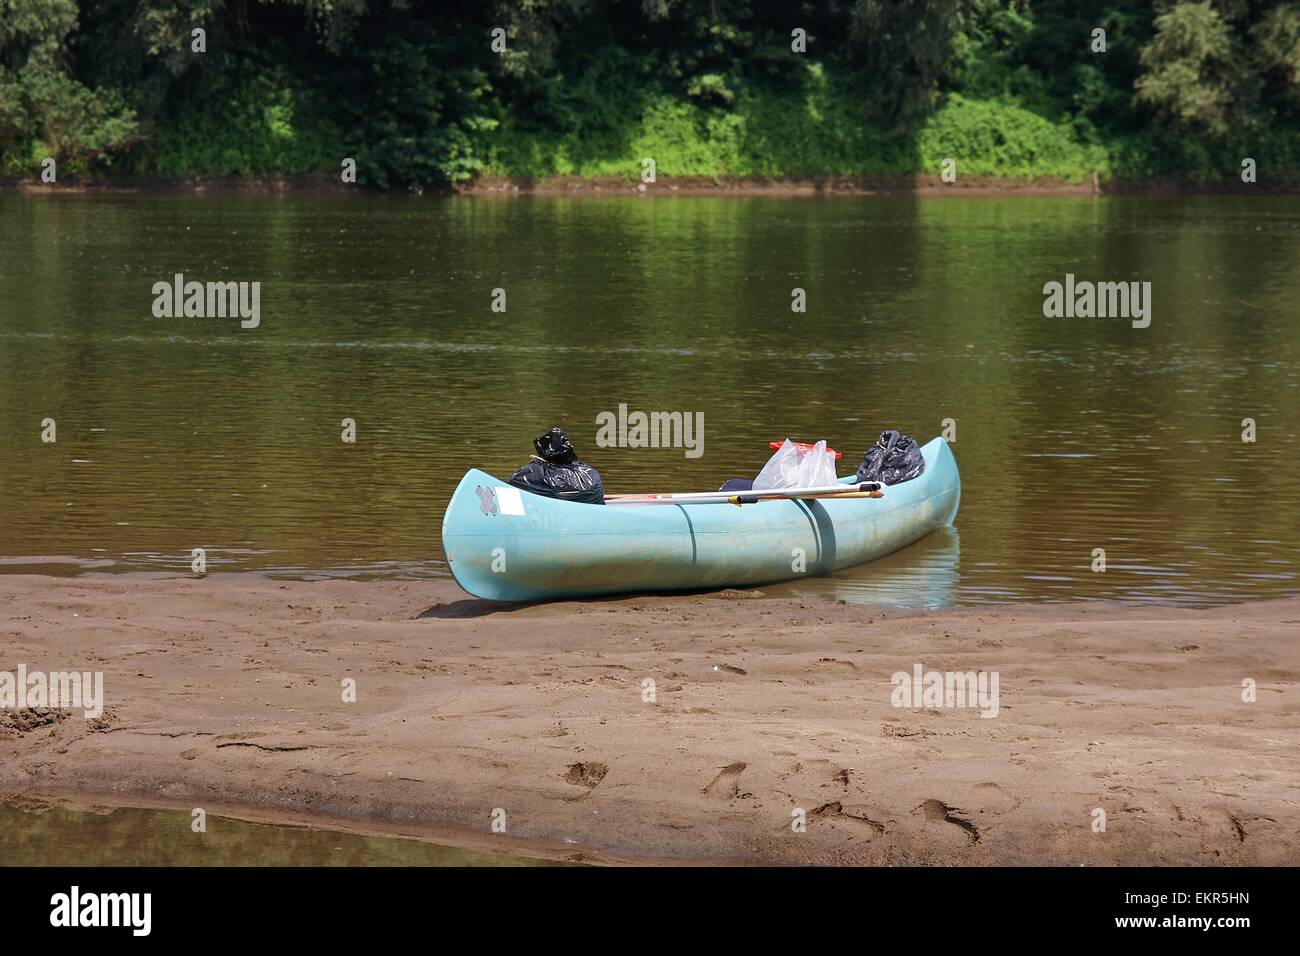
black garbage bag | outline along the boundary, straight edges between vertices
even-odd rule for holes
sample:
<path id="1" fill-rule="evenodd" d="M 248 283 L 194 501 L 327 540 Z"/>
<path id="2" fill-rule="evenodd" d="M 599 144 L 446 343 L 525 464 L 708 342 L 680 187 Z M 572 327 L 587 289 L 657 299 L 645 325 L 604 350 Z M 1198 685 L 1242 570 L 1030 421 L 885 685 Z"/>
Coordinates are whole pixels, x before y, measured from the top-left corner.
<path id="1" fill-rule="evenodd" d="M 902 435 L 896 430 L 888 430 L 882 433 L 877 443 L 868 450 L 855 475 L 858 481 L 879 481 L 889 486 L 914 479 L 924 471 L 925 463 L 918 444 L 912 437 Z"/>
<path id="2" fill-rule="evenodd" d="M 537 452 L 529 463 L 514 473 L 509 480 L 510 484 L 533 493 L 563 500 L 604 505 L 603 485 L 597 470 L 577 459 L 576 452 L 567 435 L 559 427 L 554 427 L 533 441 Z"/>

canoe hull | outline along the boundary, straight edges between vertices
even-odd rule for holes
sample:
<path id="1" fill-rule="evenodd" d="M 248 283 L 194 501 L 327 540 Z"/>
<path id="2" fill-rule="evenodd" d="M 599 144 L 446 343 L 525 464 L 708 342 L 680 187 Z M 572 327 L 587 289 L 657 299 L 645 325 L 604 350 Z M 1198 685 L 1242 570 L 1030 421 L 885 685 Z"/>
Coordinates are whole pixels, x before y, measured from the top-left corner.
<path id="1" fill-rule="evenodd" d="M 922 447 L 927 469 L 916 480 L 887 488 L 885 498 L 766 501 L 737 507 L 729 504 L 595 506 L 561 501 L 522 492 L 480 470 L 470 470 L 460 482 L 444 514 L 442 535 L 449 566 L 459 585 L 473 595 L 490 600 L 524 601 L 630 592 L 676 591 L 762 584 L 825 573 L 870 561 L 895 551 L 954 521 L 960 499 L 960 478 L 951 450 L 941 437 Z"/>

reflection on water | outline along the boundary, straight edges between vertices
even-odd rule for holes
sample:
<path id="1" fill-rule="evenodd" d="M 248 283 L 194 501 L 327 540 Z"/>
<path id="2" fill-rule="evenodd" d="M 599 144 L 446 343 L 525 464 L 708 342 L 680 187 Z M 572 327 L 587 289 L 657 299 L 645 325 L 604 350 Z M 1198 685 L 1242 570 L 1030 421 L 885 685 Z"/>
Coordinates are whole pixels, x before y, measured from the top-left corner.
<path id="1" fill-rule="evenodd" d="M 191 548 L 206 547 L 209 570 L 415 578 L 445 576 L 439 537 L 440 512 L 460 475 L 473 465 L 503 476 L 527 460 L 532 435 L 561 423 L 613 491 L 714 489 L 725 477 L 756 474 L 774 438 L 830 439 L 850 470 L 883 427 L 895 426 L 925 442 L 954 418 L 963 484 L 959 559 L 921 601 L 1109 600 L 1205 605 L 1300 593 L 1300 270 L 1300 198 L 953 198 L 489 200 L 307 197 L 4 196 L 0 201 L 0 571 L 188 570 Z M 223 319 L 154 319 L 151 285 L 178 272 L 200 280 L 262 281 L 262 323 L 255 331 Z M 1082 279 L 1152 282 L 1152 326 L 1139 331 L 1123 320 L 1043 318 L 1042 285 L 1070 272 Z M 595 448 L 596 414 L 619 407 L 705 413 L 704 457 L 688 460 L 681 449 Z M 909 604 L 916 576 L 938 575 L 933 542 L 873 567 L 797 584 L 805 592 Z M 807 290 L 808 312 L 789 311 L 794 287 Z M 357 420 L 358 442 L 340 442 L 342 419 Z M 44 418 L 57 420 L 57 444 L 39 441 Z M 491 312 L 492 289 L 507 289 L 508 312 Z M 1258 442 L 1241 442 L 1242 419 L 1257 421 Z M 1106 549 L 1107 573 L 1090 571 L 1093 549 Z"/>
<path id="2" fill-rule="evenodd" d="M 193 833 L 189 812 L 120 808 L 107 813 L 75 811 L 60 806 L 35 812 L 0 802 L 0 865 L 13 866 L 532 866 L 563 865 L 541 860 L 450 848 L 412 839 L 368 837 L 336 831 L 253 823 L 208 815 L 206 833 Z"/>
<path id="3" fill-rule="evenodd" d="M 843 570 L 824 577 L 765 587 L 763 592 L 778 596 L 814 594 L 853 604 L 862 604 L 902 610 L 943 609 L 956 603 L 960 566 L 960 535 L 956 528 L 942 528 L 911 546 L 877 561 Z"/>

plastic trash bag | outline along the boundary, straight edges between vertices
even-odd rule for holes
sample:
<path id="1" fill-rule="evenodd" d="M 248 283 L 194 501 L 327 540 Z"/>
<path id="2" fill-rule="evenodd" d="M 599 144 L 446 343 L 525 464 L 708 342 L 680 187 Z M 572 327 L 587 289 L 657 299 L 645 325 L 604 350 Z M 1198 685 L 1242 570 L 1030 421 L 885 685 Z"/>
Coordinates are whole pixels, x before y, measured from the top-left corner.
<path id="1" fill-rule="evenodd" d="M 888 485 L 898 484 L 912 479 L 923 473 L 925 464 L 919 445 L 912 437 L 902 435 L 896 430 L 886 430 L 867 452 L 855 475 L 858 481 L 878 481 Z"/>
<path id="2" fill-rule="evenodd" d="M 533 442 L 537 453 L 528 464 L 514 473 L 509 480 L 509 484 L 535 494 L 571 501 L 604 505 L 603 485 L 597 469 L 577 460 L 576 451 L 566 434 L 559 427 L 553 427 Z"/>
<path id="3" fill-rule="evenodd" d="M 810 449 L 801 448 L 787 438 L 760 471 L 753 484 L 753 490 L 773 490 L 829 486 L 837 483 L 834 455 L 826 450 L 826 440 L 819 441 Z"/>

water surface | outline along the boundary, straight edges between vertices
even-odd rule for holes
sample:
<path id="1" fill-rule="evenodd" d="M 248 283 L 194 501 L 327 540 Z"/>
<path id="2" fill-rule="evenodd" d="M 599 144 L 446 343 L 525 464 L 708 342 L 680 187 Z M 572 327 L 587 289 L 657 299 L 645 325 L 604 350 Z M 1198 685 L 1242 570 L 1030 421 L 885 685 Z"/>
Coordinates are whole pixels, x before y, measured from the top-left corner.
<path id="1" fill-rule="evenodd" d="M 756 473 L 773 438 L 830 439 L 850 470 L 882 428 L 893 426 L 927 441 L 953 418 L 964 491 L 956 528 L 879 563 L 782 589 L 907 607 L 1086 598 L 1201 606 L 1300 593 L 1300 275 L 1300 198 L 863 198 L 459 199 L 3 194 L 0 213 L 0 571 L 188 570 L 191 548 L 208 548 L 209 570 L 253 569 L 299 575 L 444 576 L 440 513 L 461 473 L 475 465 L 504 478 L 528 458 L 531 437 L 553 423 L 563 425 L 612 491 L 713 489 L 726 477 Z M 1070 272 L 1082 279 L 1152 282 L 1153 314 L 1146 330 L 1121 319 L 1044 319 L 1042 285 Z M 234 319 L 154 318 L 152 285 L 179 272 L 191 279 L 261 281 L 261 326 L 244 331 Z M 596 416 L 623 403 L 635 410 L 705 413 L 704 455 L 693 460 L 680 449 L 596 448 Z M 342 418 L 357 420 L 358 442 L 340 442 Z M 58 443 L 41 443 L 41 421 L 56 419 Z M 1090 571 L 1094 548 L 1106 549 L 1107 573 Z M 1257 421 L 1258 441 L 1242 443 L 1242 419 Z M 806 290 L 807 312 L 791 312 L 792 289 Z M 492 312 L 493 289 L 506 290 L 506 313 Z"/>
<path id="2" fill-rule="evenodd" d="M 543 860 L 447 847 L 412 839 L 365 836 L 323 829 L 255 823 L 208 815 L 205 833 L 193 833 L 191 815 L 185 811 L 121 808 L 104 813 L 77 811 L 58 806 L 35 813 L 0 801 L 0 866 L 505 866 L 562 865 Z"/>

